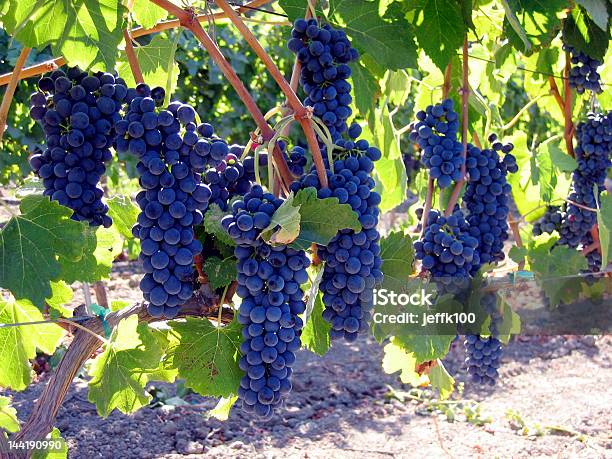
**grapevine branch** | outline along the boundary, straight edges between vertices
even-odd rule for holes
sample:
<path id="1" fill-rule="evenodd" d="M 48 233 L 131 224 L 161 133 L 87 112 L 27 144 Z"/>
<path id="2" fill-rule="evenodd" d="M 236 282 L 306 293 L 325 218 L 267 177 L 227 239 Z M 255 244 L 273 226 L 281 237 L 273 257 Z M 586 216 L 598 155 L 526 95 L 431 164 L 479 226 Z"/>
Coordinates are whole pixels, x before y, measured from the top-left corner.
<path id="1" fill-rule="evenodd" d="M 129 31 L 127 29 L 123 32 L 125 43 L 125 51 L 127 59 L 135 80 L 137 84 L 144 83 L 144 78 L 137 58 Z"/>
<path id="2" fill-rule="evenodd" d="M 24 79 L 40 75 L 54 70 L 66 64 L 64 57 L 59 57 L 28 67 L 24 68 L 18 79 Z M 180 19 L 163 21 L 148 29 L 140 27 L 135 28 L 130 31 L 130 37 L 136 38 L 167 30 L 176 28 L 180 26 Z M 254 0 L 235 9 L 237 13 L 242 15 L 256 8 L 269 2 L 271 0 Z M 203 14 L 196 17 L 199 22 L 222 19 L 227 17 L 225 13 L 216 13 L 212 15 Z M 0 86 L 8 84 L 12 76 L 13 72 L 0 75 Z"/>
<path id="3" fill-rule="evenodd" d="M 469 96 L 470 90 L 468 78 L 469 73 L 468 50 L 468 46 L 467 35 L 464 39 L 463 48 L 462 71 L 462 86 L 461 90 L 462 112 L 462 133 L 463 155 L 463 163 L 461 169 L 461 178 L 456 184 L 452 192 L 445 214 L 447 216 L 452 215 L 455 205 L 457 204 L 462 188 L 466 181 L 466 167 L 467 151 L 468 129 L 468 124 Z"/>
<path id="4" fill-rule="evenodd" d="M 262 61 L 271 75 L 279 86 L 287 99 L 289 105 L 294 112 L 296 120 L 299 122 L 305 134 L 322 187 L 327 187 L 327 176 L 320 148 L 314 130 L 310 116 L 310 112 L 304 106 L 271 58 L 261 45 L 257 39 L 240 17 L 228 4 L 225 0 L 217 0 L 216 3 L 227 15 L 234 24 L 250 46 Z"/>
<path id="5" fill-rule="evenodd" d="M 236 91 L 262 133 L 264 140 L 269 140 L 274 136 L 274 132 L 267 122 L 264 116 L 245 86 L 221 52 L 215 43 L 202 27 L 196 16 L 189 11 L 182 9 L 168 0 L 149 0 L 164 9 L 178 18 L 179 24 L 189 29 L 202 44 L 213 60 L 221 70 L 229 82 Z M 275 147 L 273 155 L 281 176 L 287 185 L 293 181 L 293 177 L 288 167 L 283 154 L 278 147 Z"/>
<path id="6" fill-rule="evenodd" d="M 21 71 L 30 53 L 31 48 L 24 47 L 22 50 L 18 58 L 12 75 L 0 105 L 0 142 L 1 142 L 6 126 L 8 115 L 8 113 L 13 97 L 15 91 L 20 78 Z"/>

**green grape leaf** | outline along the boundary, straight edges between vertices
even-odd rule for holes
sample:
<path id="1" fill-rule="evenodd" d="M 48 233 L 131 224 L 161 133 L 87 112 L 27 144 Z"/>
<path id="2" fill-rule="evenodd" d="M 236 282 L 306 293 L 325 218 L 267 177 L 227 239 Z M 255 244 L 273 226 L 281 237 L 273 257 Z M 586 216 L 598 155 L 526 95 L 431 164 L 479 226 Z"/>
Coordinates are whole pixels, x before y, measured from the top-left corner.
<path id="1" fill-rule="evenodd" d="M 207 275 L 210 286 L 214 289 L 217 289 L 228 285 L 235 280 L 237 275 L 236 258 L 232 257 L 229 257 L 223 260 L 217 257 L 210 257 L 205 260 L 203 267 L 203 271 Z"/>
<path id="2" fill-rule="evenodd" d="M 166 89 L 169 73 L 172 72 L 171 87 L 170 93 L 173 93 L 178 81 L 179 73 L 179 67 L 173 58 L 174 48 L 173 41 L 166 38 L 159 34 L 156 34 L 149 44 L 134 48 L 144 79 L 150 87 L 160 86 Z M 118 61 L 118 73 L 123 76 L 129 87 L 135 86 L 135 81 L 126 56 L 123 55 Z M 146 0 L 138 0 L 138 3 L 151 3 Z"/>
<path id="3" fill-rule="evenodd" d="M 216 327 L 207 318 L 199 319 L 189 317 L 184 321 L 180 322 L 174 321 L 170 323 L 174 334 L 178 335 L 177 340 L 168 351 L 167 364 L 172 367 L 178 369 L 179 377 L 185 379 L 185 385 L 204 396 L 227 397 L 236 394 L 243 374 L 238 365 L 240 344 L 242 340 L 241 330 L 242 326 L 235 320 L 227 326 Z"/>
<path id="4" fill-rule="evenodd" d="M 294 205 L 294 196 L 291 192 L 286 199 L 271 217 L 271 221 L 267 228 L 263 229 L 261 233 L 261 238 L 266 242 L 273 245 L 277 244 L 284 245 L 288 244 L 296 240 L 300 233 L 300 205 Z"/>
<path id="5" fill-rule="evenodd" d="M 604 31 L 608 29 L 609 14 L 607 9 L 606 0 L 576 0 L 576 2 L 584 8 L 589 14 L 592 20 L 600 29 Z"/>
<path id="6" fill-rule="evenodd" d="M 335 23 L 342 27 L 351 39 L 353 46 L 368 54 L 378 62 L 383 67 L 390 70 L 397 70 L 407 68 L 417 68 L 417 51 L 412 31 L 410 25 L 403 17 L 391 18 L 388 15 L 384 18 L 380 17 L 377 3 L 364 0 L 330 0 L 330 15 Z"/>
<path id="7" fill-rule="evenodd" d="M 113 225 L 122 236 L 127 239 L 133 239 L 132 228 L 136 223 L 140 210 L 132 201 L 128 196 L 114 196 L 106 202 L 109 208 L 109 214 L 113 221 Z M 145 2 L 136 2 L 139 3 L 147 3 Z"/>
<path id="8" fill-rule="evenodd" d="M 44 324 L 4 327 L 0 329 L 0 376 L 0 386 L 12 388 L 14 390 L 24 390 L 31 381 L 31 371 L 29 360 L 35 358 L 37 349 L 52 355 L 64 334 L 64 330 L 56 324 Z M 7 299 L 0 299 L 0 324 L 10 324 L 43 321 L 44 317 L 40 311 L 28 300 L 16 300 L 11 297 Z"/>
<path id="9" fill-rule="evenodd" d="M 429 377 L 432 387 L 439 390 L 441 400 L 442 399 L 447 399 L 451 395 L 454 390 L 454 386 L 455 382 L 454 378 L 450 375 L 444 366 L 441 360 L 436 361 L 438 364 L 432 367 L 429 373 Z"/>
<path id="10" fill-rule="evenodd" d="M 577 161 L 569 155 L 559 148 L 559 145 L 551 142 L 547 143 L 553 166 L 557 169 L 562 172 L 570 172 L 574 171 L 577 167 Z"/>
<path id="11" fill-rule="evenodd" d="M 422 6 L 419 13 L 414 16 L 418 22 L 415 27 L 415 33 L 420 46 L 436 65 L 443 72 L 451 59 L 462 45 L 467 30 L 460 5 L 456 1 L 428 0 Z"/>
<path id="12" fill-rule="evenodd" d="M 533 182 L 540 185 L 540 197 L 545 202 L 550 202 L 553 198 L 554 190 L 557 184 L 557 176 L 552 157 L 552 150 L 558 147 L 553 143 L 548 143 L 538 148 L 536 157 L 537 171 L 537 179 Z"/>
<path id="13" fill-rule="evenodd" d="M 405 200 L 407 183 L 407 177 L 398 137 L 395 132 L 387 104 L 380 109 L 376 110 L 375 124 L 368 124 L 368 129 L 361 135 L 375 145 L 379 147 L 382 153 L 381 159 L 375 162 L 376 191 L 381 195 L 380 211 L 386 212 L 401 204 Z"/>
<path id="14" fill-rule="evenodd" d="M 573 9 L 563 23 L 563 42 L 579 51 L 583 52 L 592 58 L 603 61 L 609 45 L 609 35 L 607 27 L 602 30 L 589 16 L 583 8 L 578 7 Z"/>
<path id="15" fill-rule="evenodd" d="M 114 0 L 65 0 L 61 1 L 41 0 L 8 0 L 9 7 L 1 20 L 7 31 L 25 46 L 40 49 L 50 45 L 54 55 L 61 55 L 65 57 L 68 64 L 86 69 L 106 71 L 114 69 L 119 45 L 123 39 L 124 19 L 125 9 L 121 2 Z"/>
<path id="16" fill-rule="evenodd" d="M 138 24 L 145 28 L 151 28 L 156 25 L 160 21 L 166 19 L 168 14 L 166 10 L 154 4 L 153 2 L 139 0 L 134 2 L 133 1 L 132 13 Z"/>
<path id="17" fill-rule="evenodd" d="M 427 334 L 412 335 L 404 334 L 396 337 L 397 342 L 405 350 L 412 353 L 416 359 L 418 363 L 434 360 L 438 358 L 443 358 L 448 352 L 454 336 L 450 335 L 425 335 Z"/>
<path id="18" fill-rule="evenodd" d="M 524 247 L 512 246 L 508 254 L 511 260 L 518 264 L 519 263 L 523 262 L 528 253 L 528 249 Z"/>
<path id="19" fill-rule="evenodd" d="M 205 214 L 204 219 L 204 227 L 206 232 L 230 247 L 236 246 L 233 240 L 223 228 L 221 225 L 221 221 L 228 213 L 224 212 L 217 204 L 210 204 Z"/>
<path id="20" fill-rule="evenodd" d="M 17 299 L 28 298 L 37 306 L 42 307 L 46 298 L 52 295 L 50 282 L 60 279 L 63 265 L 77 261 L 82 257 L 86 244 L 83 224 L 70 219 L 73 211 L 56 203 L 52 202 L 46 197 L 32 195 L 23 199 L 20 206 L 22 214 L 11 218 L 0 232 L 0 287 L 10 290 Z"/>
<path id="21" fill-rule="evenodd" d="M 114 330 L 109 341 L 105 346 L 104 350 L 92 363 L 88 372 L 90 376 L 88 399 L 95 404 L 99 415 L 106 418 L 115 408 L 126 414 L 134 412 L 148 404 L 152 398 L 144 389 L 153 374 L 159 369 L 161 359 L 168 344 L 168 340 L 163 337 L 161 333 L 156 333 L 146 324 L 138 324 L 138 315 L 132 315 L 122 320 Z"/>
<path id="22" fill-rule="evenodd" d="M 331 325 L 322 318 L 322 314 L 324 309 L 324 305 L 322 299 L 322 294 L 319 290 L 315 295 L 312 309 L 309 314 L 304 326 L 301 337 L 302 345 L 307 349 L 321 356 L 327 353 L 331 345 L 329 333 L 331 329 Z"/>
<path id="23" fill-rule="evenodd" d="M 504 4 L 506 12 L 503 29 L 507 37 L 515 48 L 528 55 L 548 46 L 557 35 L 561 27 L 560 14 L 565 8 L 569 7 L 570 2 L 566 0 L 507 0 Z"/>
<path id="24" fill-rule="evenodd" d="M 395 342 L 395 339 L 391 339 L 391 342 L 384 346 L 384 356 L 382 362 L 383 369 L 388 375 L 400 371 L 400 380 L 405 384 L 409 384 L 413 386 L 418 386 L 420 381 L 420 376 L 416 370 L 417 363 L 413 354 L 407 351 L 399 344 Z"/>
<path id="25" fill-rule="evenodd" d="M 520 333 L 521 329 L 521 318 L 511 307 L 504 297 L 503 292 L 501 295 L 502 302 L 501 300 L 502 321 L 497 327 L 499 332 L 499 339 L 503 344 L 508 344 L 512 335 L 516 335 Z"/>
<path id="26" fill-rule="evenodd" d="M 235 395 L 231 395 L 233 396 L 219 398 L 220 399 L 215 407 L 207 413 L 207 418 L 215 418 L 221 421 L 226 421 L 229 417 L 231 409 L 239 398 Z"/>
<path id="27" fill-rule="evenodd" d="M 597 216 L 602 258 L 602 267 L 607 267 L 611 259 L 612 261 L 612 246 L 611 242 L 612 226 L 612 195 L 606 191 L 601 194 L 600 199 L 600 208 L 598 209 Z"/>
<path id="28" fill-rule="evenodd" d="M 380 241 L 382 265 L 382 271 L 384 275 L 384 280 L 380 288 L 398 292 L 403 290 L 409 277 L 413 273 L 414 250 L 412 241 L 409 235 L 396 231 L 389 234 Z"/>
<path id="29" fill-rule="evenodd" d="M 542 235 L 535 238 L 530 245 L 528 258 L 532 271 L 536 274 L 536 278 L 542 289 L 550 301 L 551 306 L 555 307 L 563 303 L 568 304 L 577 299 L 580 292 L 581 279 L 573 276 L 587 268 L 587 260 L 581 253 L 572 248 L 564 246 L 553 246 L 558 238 L 550 235 Z"/>
<path id="30" fill-rule="evenodd" d="M 46 302 L 52 310 L 51 313 L 52 317 L 56 316 L 65 317 L 71 317 L 73 313 L 72 309 L 65 308 L 65 305 L 71 302 L 73 297 L 73 290 L 68 284 L 63 281 L 56 282 L 51 282 L 52 296 L 46 299 Z"/>
<path id="31" fill-rule="evenodd" d="M 302 0 L 279 0 L 278 4 L 287 15 L 290 22 L 294 22 L 297 18 L 304 18 L 306 13 L 307 3 Z M 318 3 L 315 8 L 318 17 L 325 17 L 324 12 L 320 8 L 320 3 Z"/>
<path id="32" fill-rule="evenodd" d="M 61 448 L 59 449 L 35 450 L 32 455 L 32 459 L 66 459 L 68 456 L 68 447 L 60 432 L 58 428 L 54 427 L 50 434 L 45 437 L 48 440 L 53 440 L 54 442 L 61 441 Z"/>
<path id="33" fill-rule="evenodd" d="M 359 112 L 362 116 L 367 117 L 367 114 L 375 110 L 375 104 L 381 92 L 377 78 L 370 72 L 368 68 L 362 65 L 358 62 L 351 63 L 352 74 L 353 92 L 356 106 Z"/>
<path id="34" fill-rule="evenodd" d="M 407 352 L 412 354 L 418 363 L 434 360 L 445 356 L 456 333 L 456 328 L 454 324 L 430 325 L 423 325 L 423 317 L 436 313 L 446 313 L 450 314 L 462 311 L 462 305 L 456 301 L 446 296 L 434 301 L 435 293 L 425 279 L 413 278 L 406 281 L 401 292 L 384 292 L 378 289 L 374 298 L 374 310 L 372 324 L 372 331 L 376 340 L 381 343 L 390 337 L 394 337 L 394 344 L 400 346 Z M 400 295 L 404 296 L 406 301 L 410 296 L 414 299 L 409 302 L 402 302 Z"/>
<path id="35" fill-rule="evenodd" d="M 20 426 L 19 421 L 17 417 L 17 410 L 11 406 L 11 399 L 8 397 L 0 396 L 0 429 L 13 433 L 20 430 Z"/>
<path id="36" fill-rule="evenodd" d="M 291 247 L 296 249 L 307 250 L 312 243 L 326 246 L 340 229 L 351 229 L 358 233 L 361 229 L 361 225 L 356 214 L 348 204 L 339 204 L 338 198 L 333 197 L 322 199 L 318 198 L 316 189 L 312 187 L 298 191 L 293 201 L 293 206 L 298 208 L 300 217 L 299 234 L 296 239 L 292 242 Z"/>
<path id="37" fill-rule="evenodd" d="M 72 282 L 79 281 L 92 283 L 109 277 L 114 259 L 120 254 L 123 248 L 123 240 L 115 227 L 105 228 L 100 226 L 98 227 L 85 227 L 84 233 L 86 237 L 86 249 L 84 254 L 81 259 L 73 263 L 63 262 L 62 278 L 68 282 Z"/>

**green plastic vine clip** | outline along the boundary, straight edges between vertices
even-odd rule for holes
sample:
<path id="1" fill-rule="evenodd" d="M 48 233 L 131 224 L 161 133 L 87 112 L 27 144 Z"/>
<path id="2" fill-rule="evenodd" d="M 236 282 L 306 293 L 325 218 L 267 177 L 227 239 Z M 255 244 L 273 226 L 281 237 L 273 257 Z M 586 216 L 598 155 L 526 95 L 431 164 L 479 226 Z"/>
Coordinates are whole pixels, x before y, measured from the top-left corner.
<path id="1" fill-rule="evenodd" d="M 92 312 L 101 320 L 104 333 L 106 339 L 109 339 L 112 333 L 112 329 L 106 320 L 106 316 L 110 313 L 110 310 L 99 305 L 95 303 L 91 303 L 91 308 Z"/>
<path id="2" fill-rule="evenodd" d="M 523 270 L 513 273 L 509 273 L 508 276 L 513 284 L 520 280 L 526 280 L 530 281 L 535 279 L 535 276 L 533 272 L 527 271 L 521 271 Z"/>

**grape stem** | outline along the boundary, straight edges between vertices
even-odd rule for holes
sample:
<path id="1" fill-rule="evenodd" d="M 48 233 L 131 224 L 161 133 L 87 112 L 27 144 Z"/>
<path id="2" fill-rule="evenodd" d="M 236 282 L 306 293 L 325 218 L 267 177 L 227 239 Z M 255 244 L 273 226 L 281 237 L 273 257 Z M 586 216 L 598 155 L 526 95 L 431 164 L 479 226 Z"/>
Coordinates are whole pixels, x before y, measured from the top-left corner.
<path id="1" fill-rule="evenodd" d="M 259 128 L 265 141 L 270 140 L 275 134 L 273 130 L 268 124 L 263 114 L 256 104 L 254 100 L 243 83 L 239 78 L 216 44 L 203 28 L 195 15 L 191 11 L 183 9 L 168 0 L 149 0 L 164 9 L 178 18 L 179 24 L 189 29 L 202 44 L 232 86 L 236 91 Z M 274 158 L 278 168 L 280 176 L 288 185 L 294 180 L 285 160 L 284 156 L 277 146 L 274 150 Z M 229 8 L 232 13 L 236 14 L 234 10 Z"/>
<path id="2" fill-rule="evenodd" d="M 15 67 L 4 95 L 2 99 L 2 103 L 0 105 L 0 143 L 1 143 L 6 126 L 8 114 L 17 85 L 19 81 L 21 72 L 32 48 L 24 47 L 21 51 L 16 62 Z"/>
<path id="3" fill-rule="evenodd" d="M 500 134 L 503 135 L 504 131 L 512 128 L 520 119 L 523 114 L 532 106 L 538 102 L 542 97 L 548 97 L 552 94 L 541 94 L 536 97 L 532 99 L 516 113 L 512 120 L 500 128 Z"/>
<path id="4" fill-rule="evenodd" d="M 446 67 L 444 74 L 444 81 L 442 90 L 443 90 L 442 98 L 444 99 L 448 98 L 451 88 L 451 76 L 452 70 L 451 63 L 450 60 Z"/>
<path id="5" fill-rule="evenodd" d="M 313 159 L 319 179 L 323 188 L 328 188 L 327 176 L 321 152 L 314 130 L 310 116 L 310 112 L 304 106 L 292 88 L 273 61 L 254 35 L 242 20 L 240 16 L 229 5 L 225 0 L 217 0 L 216 3 L 226 14 L 239 31 L 239 32 L 262 61 L 270 74 L 276 82 L 287 99 L 288 104 L 294 112 L 296 120 L 299 122 L 305 134 Z"/>
<path id="6" fill-rule="evenodd" d="M 125 43 L 125 51 L 128 62 L 136 83 L 137 84 L 144 83 L 144 78 L 137 58 L 129 31 L 126 28 L 123 32 Z"/>
<path id="7" fill-rule="evenodd" d="M 482 145 L 479 137 L 477 132 L 474 130 L 472 133 L 472 138 L 474 142 L 475 145 L 480 149 L 482 149 Z"/>
<path id="8" fill-rule="evenodd" d="M 428 220 L 428 218 L 432 205 L 434 186 L 434 180 L 429 176 L 428 182 L 427 193 L 423 211 L 421 222 L 421 238 L 424 235 Z"/>
<path id="9" fill-rule="evenodd" d="M 566 54 L 566 60 L 563 74 L 564 76 L 564 118 L 565 124 L 564 135 L 567 151 L 570 156 L 575 158 L 575 154 L 573 146 L 573 139 L 574 127 L 572 119 L 572 93 L 569 81 L 569 75 L 571 68 L 571 55 L 569 51 Z"/>
<path id="10" fill-rule="evenodd" d="M 588 246 L 583 248 L 582 253 L 583 255 L 587 255 L 587 254 L 597 250 L 601 253 L 601 244 L 599 236 L 598 225 L 599 224 L 594 224 L 590 231 L 593 239 L 593 243 L 592 243 Z"/>
<path id="11" fill-rule="evenodd" d="M 452 214 L 455 206 L 457 204 L 461 191 L 466 181 L 467 138 L 468 136 L 468 117 L 470 88 L 468 78 L 469 72 L 468 47 L 467 34 L 464 39 L 463 46 L 462 71 L 462 86 L 461 90 L 462 112 L 462 134 L 463 156 L 463 163 L 461 169 L 461 179 L 456 183 L 451 195 L 445 213 L 446 217 Z"/>
<path id="12" fill-rule="evenodd" d="M 508 221 L 508 223 L 512 232 L 516 245 L 520 248 L 524 246 L 520 232 L 519 225 L 519 221 L 512 219 Z M 525 261 L 523 258 L 518 264 L 518 270 L 523 270 L 525 266 Z"/>
<path id="13" fill-rule="evenodd" d="M 561 95 L 559 91 L 559 89 L 554 76 L 548 76 L 548 79 L 550 87 L 550 91 L 553 96 L 554 96 L 557 103 L 562 111 L 564 112 L 565 108 L 565 104 Z"/>
<path id="14" fill-rule="evenodd" d="M 290 86 L 293 91 L 297 94 L 299 85 L 299 81 L 301 72 L 301 63 L 296 56 L 292 70 L 290 81 Z M 316 0 L 312 0 L 312 8 L 307 8 L 305 15 L 306 20 L 312 18 L 312 10 L 316 5 Z M 289 130 L 289 126 L 286 126 L 282 132 L 282 135 L 287 136 Z M 284 105 L 287 110 L 289 109 L 287 100 Z M 288 113 L 283 113 L 283 116 L 287 114 Z M 311 4 L 309 1 L 309 6 Z"/>

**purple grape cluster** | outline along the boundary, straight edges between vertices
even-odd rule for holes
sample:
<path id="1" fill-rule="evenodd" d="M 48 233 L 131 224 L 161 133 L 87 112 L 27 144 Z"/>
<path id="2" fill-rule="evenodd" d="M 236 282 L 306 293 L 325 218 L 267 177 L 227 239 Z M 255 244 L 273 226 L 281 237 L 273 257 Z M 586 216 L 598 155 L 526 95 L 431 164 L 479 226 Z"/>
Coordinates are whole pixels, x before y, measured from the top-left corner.
<path id="1" fill-rule="evenodd" d="M 463 153 L 463 146 L 457 139 L 459 124 L 458 116 L 453 107 L 453 100 L 445 99 L 441 103 L 428 106 L 424 111 L 418 111 L 416 115 L 418 121 L 412 124 L 409 136 L 410 141 L 422 150 L 421 160 L 428 169 L 431 178 L 437 180 L 437 183 L 442 189 L 461 179 L 461 168 L 464 164 Z"/>
<path id="2" fill-rule="evenodd" d="M 465 361 L 470 378 L 474 383 L 481 384 L 494 385 L 499 377 L 498 370 L 501 364 L 500 360 L 503 351 L 501 342 L 495 336 L 485 337 L 477 335 L 467 335 L 464 344 L 466 351 L 467 357 Z"/>
<path id="3" fill-rule="evenodd" d="M 536 236 L 546 233 L 550 234 L 556 231 L 560 233 L 563 216 L 563 213 L 560 206 L 547 206 L 545 214 L 534 224 L 533 228 L 532 233 Z"/>
<path id="4" fill-rule="evenodd" d="M 493 148 L 482 150 L 472 145 L 468 146 L 466 166 L 469 179 L 463 201 L 469 213 L 467 218 L 470 234 L 478 240 L 478 248 L 481 264 L 493 263 L 504 259 L 503 246 L 509 235 L 508 218 L 511 187 L 507 182 L 507 174 L 517 172 L 518 168 L 515 157 L 510 153 L 514 148 L 512 144 L 505 145 L 498 141 L 493 133 L 489 138 Z M 502 159 L 498 153 L 505 153 Z"/>
<path id="5" fill-rule="evenodd" d="M 611 165 L 612 149 L 612 111 L 605 114 L 589 114 L 586 121 L 579 123 L 576 130 L 577 145 L 575 149 L 576 158 L 578 165 L 572 176 L 572 191 L 569 197 L 566 212 L 561 227 L 559 243 L 571 247 L 576 247 L 581 244 L 593 226 L 596 222 L 596 213 L 585 208 L 574 205 L 573 202 L 594 210 L 598 205 L 599 193 L 603 190 L 608 169 Z M 598 190 L 595 197 L 594 189 Z"/>
<path id="6" fill-rule="evenodd" d="M 601 76 L 597 70 L 604 62 L 592 58 L 582 51 L 578 51 L 568 45 L 564 45 L 563 50 L 571 52 L 571 60 L 572 66 L 569 73 L 569 83 L 571 87 L 575 89 L 578 94 L 582 94 L 588 90 L 598 94 L 603 92 L 601 80 Z"/>
<path id="7" fill-rule="evenodd" d="M 45 135 L 46 150 L 30 157 L 30 164 L 33 170 L 42 180 L 45 189 L 44 195 L 73 210 L 73 219 L 87 222 L 91 225 L 109 227 L 113 222 L 107 214 L 108 208 L 102 199 L 104 193 L 98 184 L 106 169 L 105 165 L 112 159 L 111 147 L 115 138 L 114 126 L 121 118 L 120 113 L 128 92 L 125 82 L 109 73 L 88 74 L 75 67 L 64 71 L 56 70 L 38 81 L 39 92 L 32 94 L 30 116 L 40 123 Z"/>
<path id="8" fill-rule="evenodd" d="M 266 192 L 257 184 L 242 199 L 232 203 L 232 213 L 222 220 L 222 224 L 237 245 L 235 249 L 238 272 L 236 293 L 242 300 L 239 311 L 238 321 L 243 325 L 243 341 L 240 348 L 242 356 L 239 362 L 240 368 L 247 374 L 241 379 L 238 395 L 244 410 L 268 419 L 282 402 L 283 396 L 290 392 L 292 368 L 295 361 L 295 353 L 301 346 L 300 336 L 303 323 L 299 315 L 304 313 L 305 307 L 301 285 L 308 281 L 307 268 L 311 262 L 303 251 L 295 250 L 284 245 L 274 246 L 267 244 L 259 237 L 262 229 L 268 226 L 275 211 L 284 201 Z"/>
<path id="9" fill-rule="evenodd" d="M 209 125 L 195 125 L 195 111 L 191 106 L 173 101 L 166 110 L 159 109 L 164 99 L 163 88 L 150 89 L 146 84 L 140 84 L 136 88 L 125 119 L 116 124 L 118 148 L 139 158 L 137 169 L 142 190 L 137 195 L 136 200 L 141 210 L 133 230 L 134 235 L 141 240 L 141 258 L 145 274 L 139 285 L 148 303 L 148 312 L 155 317 L 174 318 L 181 307 L 193 295 L 194 257 L 202 251 L 202 244 L 195 238 L 194 227 L 202 223 L 204 214 L 212 195 L 208 185 L 202 183 L 201 173 L 208 164 L 219 160 L 219 150 L 227 152 L 227 144 L 215 138 Z"/>
<path id="10" fill-rule="evenodd" d="M 323 318 L 333 326 L 330 335 L 332 339 L 344 338 L 348 341 L 354 341 L 360 332 L 367 331 L 370 312 L 373 302 L 373 288 L 383 280 L 379 242 L 380 236 L 376 228 L 379 214 L 380 195 L 373 191 L 375 184 L 371 176 L 375 163 L 381 156 L 381 151 L 371 145 L 365 140 L 351 140 L 337 139 L 335 153 L 337 158 L 334 163 L 334 173 L 327 171 L 329 188 L 321 188 L 317 173 L 314 169 L 291 186 L 291 190 L 296 192 L 302 188 L 315 187 L 319 198 L 336 197 L 341 204 L 349 204 L 359 217 L 363 229 L 358 232 L 347 229 L 341 230 L 330 242 L 327 246 L 318 246 L 318 255 L 325 264 L 320 288 L 323 293 L 323 302 L 325 306 Z M 357 138 L 362 132 L 358 125 L 353 125 L 349 130 L 350 134 Z"/>
<path id="11" fill-rule="evenodd" d="M 288 43 L 288 48 L 295 53 L 302 67 L 301 71 L 300 82 L 307 96 L 303 105 L 313 107 L 313 113 L 322 120 L 329 129 L 332 139 L 337 140 L 347 128 L 346 121 L 352 113 L 350 106 L 352 99 L 350 92 L 352 88 L 348 80 L 351 75 L 351 69 L 349 63 L 358 59 L 358 52 L 353 48 L 344 31 L 334 29 L 328 24 L 322 25 L 315 19 L 297 19 L 292 30 L 292 37 Z"/>
<path id="12" fill-rule="evenodd" d="M 227 210 L 228 203 L 231 198 L 235 196 L 242 196 L 250 189 L 254 177 L 247 172 L 243 164 L 235 153 L 228 153 L 220 162 L 206 170 L 204 174 L 204 180 L 210 187 L 212 194 L 210 202 L 216 204 L 223 210 Z"/>
<path id="13" fill-rule="evenodd" d="M 451 215 L 446 217 L 436 210 L 432 210 L 429 214 L 422 240 L 415 241 L 414 246 L 417 260 L 421 260 L 423 269 L 429 271 L 442 290 L 453 292 L 466 287 L 466 281 L 470 276 L 480 265 L 480 255 L 478 249 L 478 239 L 469 234 L 470 227 L 461 210 L 457 210 Z"/>

